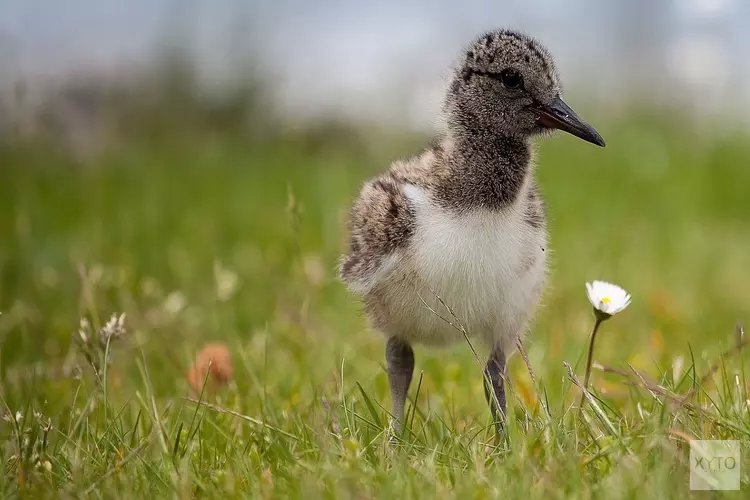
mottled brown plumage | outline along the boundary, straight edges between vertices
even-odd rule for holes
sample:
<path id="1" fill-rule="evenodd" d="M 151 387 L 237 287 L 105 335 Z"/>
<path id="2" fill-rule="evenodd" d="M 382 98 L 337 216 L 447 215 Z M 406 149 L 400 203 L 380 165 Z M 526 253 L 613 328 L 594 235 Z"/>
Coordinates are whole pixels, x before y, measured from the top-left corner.
<path id="1" fill-rule="evenodd" d="M 472 337 L 479 339 L 491 353 L 485 372 L 489 399 L 496 418 L 506 410 L 503 381 L 506 356 L 512 352 L 516 339 L 521 336 L 542 292 L 546 271 L 546 235 L 543 203 L 533 178 L 531 138 L 557 127 L 603 147 L 603 139 L 560 100 L 560 80 L 550 55 L 536 40 L 508 29 L 480 35 L 466 52 L 451 81 L 444 105 L 448 129 L 434 146 L 413 157 L 395 162 L 388 171 L 366 183 L 351 210 L 349 223 L 350 247 L 340 266 L 341 279 L 362 298 L 370 323 L 389 338 L 386 354 L 396 425 L 403 417 L 404 402 L 413 370 L 413 352 L 410 345 L 415 342 L 436 345 L 463 340 L 463 335 L 439 316 L 448 316 L 447 305 Z"/>

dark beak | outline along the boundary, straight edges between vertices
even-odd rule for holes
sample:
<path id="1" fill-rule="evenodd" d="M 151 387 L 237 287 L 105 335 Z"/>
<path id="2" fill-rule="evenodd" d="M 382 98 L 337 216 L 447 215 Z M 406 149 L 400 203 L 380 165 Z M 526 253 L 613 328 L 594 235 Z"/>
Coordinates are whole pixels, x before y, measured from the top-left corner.
<path id="1" fill-rule="evenodd" d="M 535 108 L 540 114 L 537 120 L 537 124 L 549 128 L 562 130 L 588 142 L 604 147 L 605 142 L 598 132 L 590 125 L 582 120 L 560 97 L 556 97 L 552 103 L 548 106 L 540 105 Z"/>

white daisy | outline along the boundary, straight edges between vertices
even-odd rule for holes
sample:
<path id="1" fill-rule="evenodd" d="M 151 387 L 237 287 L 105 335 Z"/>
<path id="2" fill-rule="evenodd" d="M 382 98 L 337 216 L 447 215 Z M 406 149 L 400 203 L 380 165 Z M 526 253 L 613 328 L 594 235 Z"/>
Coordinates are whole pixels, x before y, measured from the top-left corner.
<path id="1" fill-rule="evenodd" d="M 631 295 L 622 288 L 613 284 L 601 281 L 594 281 L 591 283 L 586 283 L 587 294 L 590 301 L 596 311 L 603 314 L 607 317 L 611 316 L 627 308 L 631 301 Z"/>

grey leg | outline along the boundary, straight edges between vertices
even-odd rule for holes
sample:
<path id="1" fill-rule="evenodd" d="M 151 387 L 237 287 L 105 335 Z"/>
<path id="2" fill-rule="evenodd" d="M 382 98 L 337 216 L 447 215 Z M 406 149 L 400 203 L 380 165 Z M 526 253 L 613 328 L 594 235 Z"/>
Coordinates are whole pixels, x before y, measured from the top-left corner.
<path id="1" fill-rule="evenodd" d="M 404 411 L 407 394 L 412 378 L 414 366 L 414 355 L 411 346 L 407 343 L 395 337 L 390 337 L 387 343 L 386 350 L 386 356 L 388 376 L 392 399 L 392 409 L 395 420 L 393 425 L 396 431 L 401 430 L 401 424 L 404 420 Z"/>
<path id="2" fill-rule="evenodd" d="M 489 404 L 493 418 L 496 424 L 496 429 L 499 435 L 502 431 L 503 423 L 505 419 L 506 403 L 506 399 L 504 387 L 504 381 L 506 365 L 506 361 L 505 356 L 501 349 L 495 347 L 486 365 L 485 372 L 485 395 Z"/>

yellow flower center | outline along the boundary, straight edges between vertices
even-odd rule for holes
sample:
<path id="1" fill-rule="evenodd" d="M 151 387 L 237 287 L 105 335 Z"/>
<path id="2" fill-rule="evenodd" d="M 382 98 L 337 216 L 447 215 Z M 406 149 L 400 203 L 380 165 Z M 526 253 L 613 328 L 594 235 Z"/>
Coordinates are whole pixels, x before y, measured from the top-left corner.
<path id="1" fill-rule="evenodd" d="M 601 300 L 602 303 L 605 304 L 609 304 L 611 301 L 612 300 L 608 297 L 603 297 Z"/>

